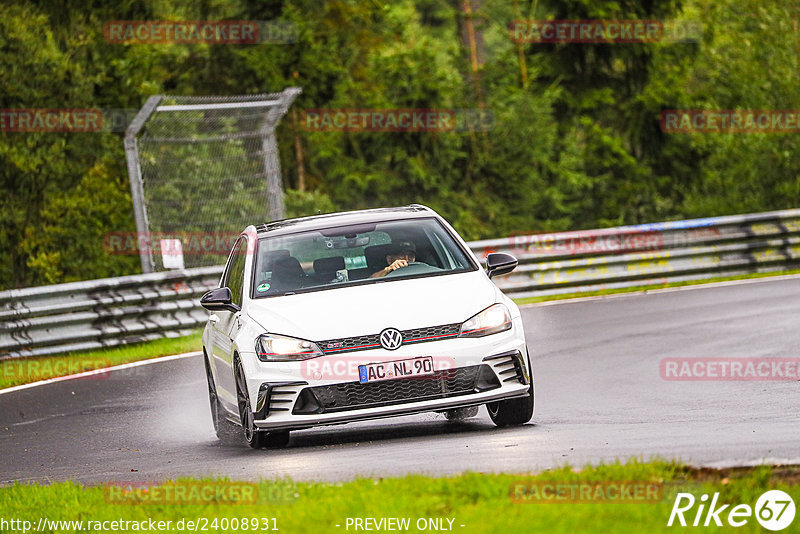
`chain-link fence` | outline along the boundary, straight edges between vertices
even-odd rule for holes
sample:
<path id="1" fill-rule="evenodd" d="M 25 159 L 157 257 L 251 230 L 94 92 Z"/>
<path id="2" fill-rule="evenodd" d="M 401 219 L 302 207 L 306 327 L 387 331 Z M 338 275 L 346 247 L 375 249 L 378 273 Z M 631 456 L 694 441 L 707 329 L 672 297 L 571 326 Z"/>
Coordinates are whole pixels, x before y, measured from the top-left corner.
<path id="1" fill-rule="evenodd" d="M 239 96 L 205 97 L 154 96 L 147 101 L 127 130 L 125 142 L 138 234 L 137 239 L 144 273 L 163 270 L 167 256 L 180 257 L 180 265 L 187 267 L 200 267 L 223 263 L 236 235 L 247 225 L 284 218 L 283 193 L 277 145 L 274 130 L 294 99 L 300 92 L 300 88 L 289 88 L 279 93 Z"/>

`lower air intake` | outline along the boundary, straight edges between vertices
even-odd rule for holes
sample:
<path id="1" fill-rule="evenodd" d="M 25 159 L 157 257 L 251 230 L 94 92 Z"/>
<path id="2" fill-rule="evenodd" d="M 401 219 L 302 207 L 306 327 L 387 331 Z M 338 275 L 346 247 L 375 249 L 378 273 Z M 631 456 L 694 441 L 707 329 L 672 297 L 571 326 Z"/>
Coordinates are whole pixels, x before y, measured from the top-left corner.
<path id="1" fill-rule="evenodd" d="M 483 364 L 474 366 L 438 371 L 431 375 L 419 377 L 389 380 L 367 383 L 353 382 L 306 388 L 301 392 L 293 410 L 292 414 L 320 414 L 384 406 L 467 395 L 501 387 L 499 381 L 489 365 Z"/>

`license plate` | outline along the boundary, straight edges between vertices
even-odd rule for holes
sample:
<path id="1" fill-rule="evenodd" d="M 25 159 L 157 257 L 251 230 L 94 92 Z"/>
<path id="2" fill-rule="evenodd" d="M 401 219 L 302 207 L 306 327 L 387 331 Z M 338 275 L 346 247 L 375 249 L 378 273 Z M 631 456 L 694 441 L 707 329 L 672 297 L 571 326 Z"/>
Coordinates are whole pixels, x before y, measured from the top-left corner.
<path id="1" fill-rule="evenodd" d="M 359 366 L 359 375 L 360 383 L 374 382 L 384 380 L 429 375 L 434 373 L 432 357 L 429 356 L 403 360 L 368 364 Z"/>

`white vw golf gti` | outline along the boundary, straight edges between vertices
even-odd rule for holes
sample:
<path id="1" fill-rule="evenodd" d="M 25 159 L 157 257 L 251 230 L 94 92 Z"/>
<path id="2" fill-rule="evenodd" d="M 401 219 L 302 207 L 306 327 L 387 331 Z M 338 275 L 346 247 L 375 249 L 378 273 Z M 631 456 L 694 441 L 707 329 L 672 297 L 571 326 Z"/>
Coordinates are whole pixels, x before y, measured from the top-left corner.
<path id="1" fill-rule="evenodd" d="M 286 445 L 290 430 L 431 411 L 442 412 L 449 418 L 474 416 L 482 403 L 496 425 L 519 425 L 531 420 L 534 404 L 533 378 L 519 308 L 490 281 L 491 277 L 513 271 L 518 261 L 507 253 L 488 254 L 486 271 L 454 229 L 429 207 L 414 206 L 330 214 L 274 222 L 246 228 L 232 250 L 218 287 L 203 296 L 200 303 L 211 312 L 203 336 L 203 349 L 214 428 L 221 440 L 242 437 L 253 447 Z"/>

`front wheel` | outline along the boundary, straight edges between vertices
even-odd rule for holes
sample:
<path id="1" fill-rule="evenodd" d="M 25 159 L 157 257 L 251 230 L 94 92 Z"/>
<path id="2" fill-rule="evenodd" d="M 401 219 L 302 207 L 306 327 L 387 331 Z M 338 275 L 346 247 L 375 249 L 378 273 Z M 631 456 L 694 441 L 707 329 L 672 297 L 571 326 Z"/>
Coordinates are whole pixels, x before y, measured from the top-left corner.
<path id="1" fill-rule="evenodd" d="M 235 362 L 235 378 L 237 394 L 237 401 L 244 438 L 248 445 L 256 450 L 266 445 L 266 433 L 257 429 L 254 423 L 254 417 L 247 389 L 243 366 L 240 359 L 237 354 Z"/>
<path id="2" fill-rule="evenodd" d="M 530 360 L 528 355 L 528 366 L 531 370 L 529 391 L 527 396 L 489 403 L 486 404 L 487 410 L 493 422 L 498 426 L 504 426 L 521 425 L 527 422 L 532 418 L 534 410 L 534 389 L 532 369 L 530 365 Z"/>
<path id="3" fill-rule="evenodd" d="M 208 359 L 204 355 L 204 364 L 207 378 L 208 390 L 213 427 L 217 436 L 223 443 L 232 444 L 238 440 L 239 434 L 235 425 L 227 419 L 225 412 L 219 400 L 213 376 Z"/>

